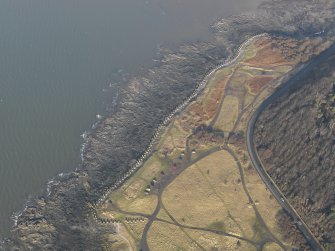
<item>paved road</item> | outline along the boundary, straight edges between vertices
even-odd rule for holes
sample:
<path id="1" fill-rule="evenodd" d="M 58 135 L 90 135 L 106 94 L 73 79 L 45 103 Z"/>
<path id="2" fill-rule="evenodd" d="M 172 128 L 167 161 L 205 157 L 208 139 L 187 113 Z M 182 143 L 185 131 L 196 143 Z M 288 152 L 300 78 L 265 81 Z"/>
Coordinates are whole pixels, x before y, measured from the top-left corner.
<path id="1" fill-rule="evenodd" d="M 249 122 L 246 135 L 247 145 L 248 150 L 251 160 L 255 167 L 258 173 L 265 184 L 270 191 L 277 200 L 281 206 L 292 218 L 297 227 L 301 232 L 311 247 L 315 251 L 325 251 L 322 247 L 318 242 L 308 227 L 304 222 L 279 189 L 265 170 L 262 164 L 255 148 L 254 141 L 254 134 L 255 124 L 258 118 L 263 111 L 275 100 L 287 92 L 299 82 L 303 78 L 307 76 L 311 70 L 318 66 L 325 60 L 330 56 L 335 55 L 335 43 L 331 47 L 319 55 L 313 58 L 309 63 L 305 65 L 292 76 L 284 83 L 270 96 L 263 102 L 253 114 Z"/>

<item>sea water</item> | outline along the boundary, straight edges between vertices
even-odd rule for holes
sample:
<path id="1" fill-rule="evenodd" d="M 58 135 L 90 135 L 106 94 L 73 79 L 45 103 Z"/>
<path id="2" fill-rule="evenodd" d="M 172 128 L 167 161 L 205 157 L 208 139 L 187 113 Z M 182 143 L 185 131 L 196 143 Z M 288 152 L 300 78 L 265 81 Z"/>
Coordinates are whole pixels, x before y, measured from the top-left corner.
<path id="1" fill-rule="evenodd" d="M 80 150 L 85 134 L 97 120 L 106 115 L 113 107 L 117 93 L 117 87 L 131 74 L 151 65 L 159 47 L 164 46 L 174 46 L 184 42 L 209 39 L 208 25 L 218 18 L 231 15 L 255 8 L 260 0 L 95 0 L 0 0 L 0 235 L 8 235 L 10 227 L 13 223 L 10 218 L 13 213 L 22 210 L 25 202 L 29 197 L 38 194 L 51 178 L 59 173 L 73 170 L 80 165 Z"/>

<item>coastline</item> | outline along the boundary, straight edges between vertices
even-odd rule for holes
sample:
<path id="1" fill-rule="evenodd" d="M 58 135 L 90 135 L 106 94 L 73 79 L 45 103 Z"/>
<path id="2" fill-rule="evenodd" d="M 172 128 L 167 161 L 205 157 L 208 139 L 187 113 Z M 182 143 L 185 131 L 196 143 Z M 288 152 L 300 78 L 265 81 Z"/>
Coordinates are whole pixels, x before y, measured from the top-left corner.
<path id="1" fill-rule="evenodd" d="M 38 210 L 39 205 L 41 201 L 45 202 L 53 199 L 52 194 L 60 187 L 66 187 L 66 182 L 72 180 L 74 176 L 87 176 L 87 170 L 84 165 L 84 160 L 85 152 L 88 151 L 89 146 L 87 141 L 90 137 L 94 137 L 96 132 L 100 129 L 101 130 L 105 130 L 105 120 L 113 116 L 120 108 L 120 106 L 123 98 L 118 95 L 115 101 L 113 108 L 114 112 L 105 117 L 97 118 L 97 121 L 91 126 L 89 130 L 83 132 L 81 136 L 83 138 L 83 142 L 81 146 L 80 153 L 82 161 L 79 167 L 72 171 L 64 173 L 60 173 L 56 176 L 47 181 L 46 187 L 42 189 L 42 192 L 35 197 L 30 199 L 26 201 L 22 210 L 12 215 L 13 225 L 13 232 L 16 228 L 20 228 L 27 219 L 27 214 L 30 214 L 31 209 L 35 209 Z M 0 241 L 0 250 L 5 247 L 14 245 L 13 239 L 7 237 L 3 237 Z M 119 92 L 129 92 L 129 83 L 125 86 L 120 87 Z M 185 44 L 182 46 L 193 46 L 193 44 Z M 169 53 L 173 54 L 179 51 L 172 51 Z M 137 74 L 131 78 L 138 78 Z M 127 82 L 132 81 L 128 79 Z M 160 63 L 158 67 L 161 67 Z"/>
<path id="2" fill-rule="evenodd" d="M 88 218 L 89 207 L 88 203 L 95 203 L 100 197 L 100 193 L 116 181 L 120 172 L 126 172 L 128 167 L 142 156 L 155 134 L 154 128 L 159 128 L 159 124 L 172 114 L 175 108 L 175 104 L 182 103 L 197 87 L 196 83 L 202 83 L 206 77 L 206 73 L 222 62 L 222 58 L 225 58 L 234 51 L 238 50 L 236 44 L 248 37 L 264 32 L 275 33 L 278 28 L 258 26 L 249 30 L 242 25 L 235 31 L 236 24 L 232 24 L 234 20 L 241 17 L 233 17 L 225 23 L 231 28 L 227 31 L 216 32 L 216 41 L 205 43 L 183 45 L 176 51 L 163 55 L 159 65 L 148 70 L 144 75 L 133 77 L 125 87 L 120 88 L 120 92 L 114 112 L 108 116 L 98 121 L 94 129 L 88 132 L 84 140 L 82 151 L 82 167 L 62 177 L 58 176 L 49 181 L 51 185 L 46 188 L 48 196 L 37 196 L 32 202 L 28 202 L 21 214 L 17 218 L 16 224 L 13 228 L 13 238 L 7 242 L 13 246 L 28 245 L 32 241 L 28 237 L 23 240 L 19 239 L 26 233 L 39 232 L 40 237 L 39 244 L 42 248 L 51 245 L 57 246 L 59 233 L 66 229 L 66 235 L 73 236 L 68 238 L 61 236 L 64 246 L 87 247 L 100 245 L 103 229 Z M 240 31 L 241 33 L 235 40 L 233 35 L 225 37 L 230 32 L 234 33 Z M 67 226 L 76 226 L 81 229 L 78 233 Z M 213 27 L 218 30 L 223 21 L 219 21 Z M 99 229 L 96 233 L 91 233 L 90 228 Z M 272 19 L 271 15 L 262 22 L 265 23 Z M 287 11 L 295 12 L 299 10 L 293 9 Z M 259 19 L 255 19 L 253 25 L 257 23 Z M 87 243 L 94 238 L 94 243 Z M 35 213 L 30 213 L 33 207 Z M 293 31 L 292 36 L 298 31 Z M 74 245 L 72 239 L 76 240 Z M 247 27 L 253 24 L 248 23 Z"/>
<path id="3" fill-rule="evenodd" d="M 255 35 L 248 39 L 240 45 L 236 52 L 236 56 L 232 58 L 233 57 L 228 57 L 225 62 L 217 66 L 211 70 L 207 73 L 202 81 L 198 83 L 195 89 L 190 96 L 173 110 L 163 121 L 156 129 L 153 137 L 141 156 L 136 160 L 135 164 L 131 166 L 129 170 L 122 176 L 112 185 L 105 189 L 101 196 L 97 201 L 93 203 L 92 207 L 95 211 L 96 206 L 104 202 L 106 198 L 112 191 L 117 189 L 139 169 L 148 158 L 149 158 L 153 151 L 152 150 L 157 143 L 160 139 L 161 135 L 169 124 L 175 115 L 182 112 L 191 102 L 199 96 L 206 86 L 211 78 L 217 71 L 229 66 L 234 63 L 242 56 L 244 52 L 244 48 L 246 47 L 256 39 L 269 35 L 266 33 L 261 34 Z M 92 212 L 94 218 L 97 219 L 96 212 Z"/>

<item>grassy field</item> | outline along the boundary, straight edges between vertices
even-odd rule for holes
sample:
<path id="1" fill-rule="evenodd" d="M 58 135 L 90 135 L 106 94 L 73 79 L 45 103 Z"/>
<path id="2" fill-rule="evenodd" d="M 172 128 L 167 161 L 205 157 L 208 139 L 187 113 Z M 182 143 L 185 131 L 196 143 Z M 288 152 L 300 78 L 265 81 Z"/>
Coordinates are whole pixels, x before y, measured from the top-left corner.
<path id="1" fill-rule="evenodd" d="M 245 251 L 245 250 L 252 251 L 256 251 L 256 248 L 248 242 L 231 237 L 223 236 L 215 234 L 202 231 L 186 230 L 193 239 L 196 239 L 200 246 L 201 245 L 204 249 L 205 250 L 224 250 Z"/>
<path id="2" fill-rule="evenodd" d="M 280 251 L 282 250 L 281 247 L 274 243 L 270 243 L 266 244 L 263 248 L 263 251 Z"/>
<path id="3" fill-rule="evenodd" d="M 170 224 L 155 222 L 152 226 L 149 232 L 148 237 L 148 243 L 151 251 L 160 251 L 165 250 L 163 251 L 188 250 L 200 250 L 199 246 L 197 245 L 195 241 L 190 238 L 187 233 L 178 227 Z"/>
<path id="4" fill-rule="evenodd" d="M 233 128 L 235 124 L 237 117 L 239 113 L 239 99 L 233 96 L 229 95 L 224 98 L 224 100 L 222 104 L 222 108 L 219 114 L 218 119 L 214 126 L 217 128 L 222 130 L 226 132 L 232 131 Z"/>
<path id="5" fill-rule="evenodd" d="M 215 160 L 215 156 L 210 156 L 189 167 L 181 174 L 166 188 L 162 196 L 163 202 L 169 212 L 174 215 L 175 219 L 179 222 L 184 222 L 190 225 L 199 227 L 208 225 L 214 222 L 218 219 L 223 219 L 218 214 L 223 215 L 227 214 L 224 202 L 215 192 L 212 187 L 218 184 L 209 183 L 210 178 L 218 172 L 222 178 L 227 177 L 216 170 L 222 168 L 211 161 Z M 234 164 L 232 161 L 230 165 Z M 221 153 L 214 154 L 216 155 Z"/>

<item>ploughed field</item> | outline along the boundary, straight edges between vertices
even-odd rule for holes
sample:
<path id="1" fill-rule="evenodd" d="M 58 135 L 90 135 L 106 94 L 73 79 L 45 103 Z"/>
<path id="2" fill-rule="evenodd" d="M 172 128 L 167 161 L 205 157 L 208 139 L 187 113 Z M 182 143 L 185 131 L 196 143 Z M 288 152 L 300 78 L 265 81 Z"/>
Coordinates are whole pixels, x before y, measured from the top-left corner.
<path id="1" fill-rule="evenodd" d="M 281 78 L 298 64 L 307 60 L 329 46 L 318 38 L 300 41 L 278 37 L 263 36 L 254 40 L 244 48 L 239 58 L 233 63 L 215 73 L 200 96 L 189 104 L 182 112 L 175 116 L 162 135 L 153 153 L 136 173 L 116 190 L 109 194 L 105 200 L 96 207 L 97 216 L 101 224 L 115 224 L 117 231 L 105 236 L 111 241 L 106 243 L 106 250 L 136 250 L 140 249 L 165 250 L 283 250 L 295 247 L 304 247 L 304 240 L 291 225 L 289 236 L 283 222 L 290 223 L 283 214 L 279 205 L 262 182 L 249 160 L 245 142 L 245 133 L 248 121 L 252 113 L 263 100 L 272 93 L 280 83 Z"/>

